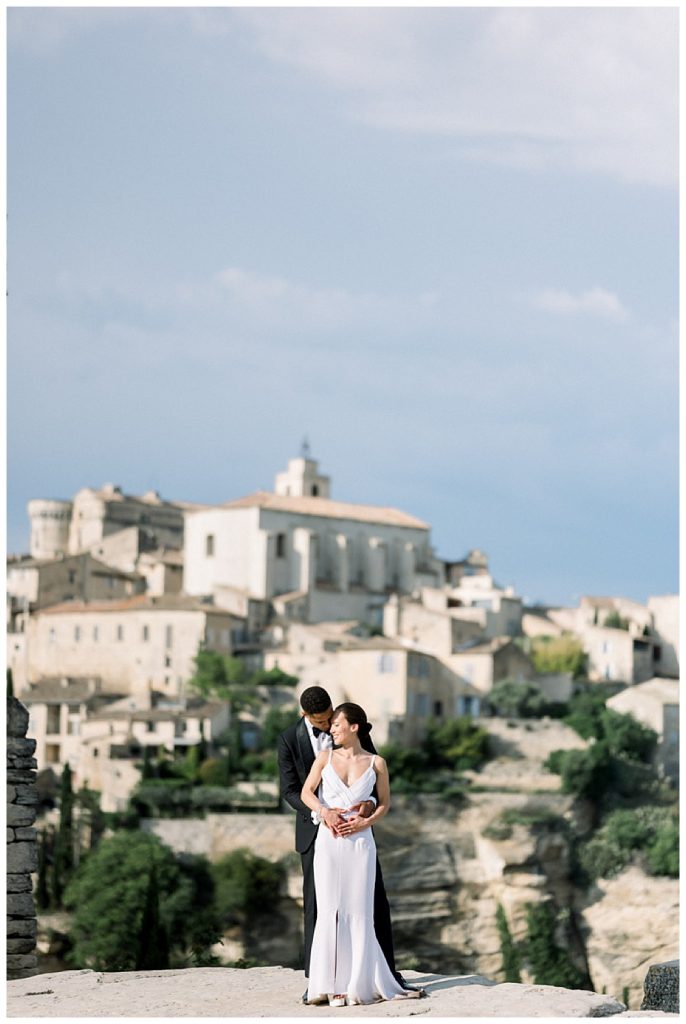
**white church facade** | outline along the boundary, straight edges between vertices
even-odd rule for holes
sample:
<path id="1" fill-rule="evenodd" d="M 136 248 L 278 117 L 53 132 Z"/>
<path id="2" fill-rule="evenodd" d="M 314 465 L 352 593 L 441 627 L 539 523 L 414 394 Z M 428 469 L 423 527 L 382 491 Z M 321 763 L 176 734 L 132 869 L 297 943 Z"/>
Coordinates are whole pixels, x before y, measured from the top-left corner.
<path id="1" fill-rule="evenodd" d="M 410 594 L 422 586 L 441 586 L 444 568 L 431 549 L 429 524 L 398 509 L 335 501 L 330 496 L 330 478 L 319 474 L 317 462 L 305 456 L 289 460 L 288 469 L 276 475 L 274 492 L 261 491 L 217 506 L 186 511 L 184 533 L 184 591 L 195 596 L 213 596 L 219 605 L 245 615 L 247 601 L 271 603 L 276 613 L 286 619 L 309 622 L 352 618 L 380 625 L 383 605 L 391 593 Z"/>

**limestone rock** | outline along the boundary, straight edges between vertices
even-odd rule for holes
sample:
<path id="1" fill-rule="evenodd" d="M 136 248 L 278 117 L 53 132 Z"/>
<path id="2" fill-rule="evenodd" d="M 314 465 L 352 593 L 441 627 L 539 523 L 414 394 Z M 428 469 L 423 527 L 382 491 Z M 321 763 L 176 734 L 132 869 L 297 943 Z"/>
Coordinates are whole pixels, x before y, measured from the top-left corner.
<path id="1" fill-rule="evenodd" d="M 7 878 L 7 892 L 13 894 L 31 892 L 32 885 L 30 876 L 25 874 L 9 875 L 8 873 Z"/>
<path id="2" fill-rule="evenodd" d="M 36 919 L 21 919 L 7 918 L 7 937 L 30 937 L 35 938 L 37 931 L 37 923 Z"/>
<path id="3" fill-rule="evenodd" d="M 22 782 L 13 787 L 8 785 L 8 801 L 9 799 L 9 790 L 12 789 L 13 793 L 12 801 L 22 805 L 35 805 L 38 801 L 38 797 L 35 784 L 29 784 Z M 25 773 L 21 773 L 22 781 L 25 777 Z M 7 772 L 8 779 L 11 773 Z"/>
<path id="4" fill-rule="evenodd" d="M 6 742 L 6 752 L 11 759 L 15 758 L 32 757 L 36 749 L 36 740 L 32 738 L 9 736 Z"/>
<path id="5" fill-rule="evenodd" d="M 37 832 L 35 828 L 31 827 L 18 827 L 13 830 L 17 841 L 26 841 L 35 842 L 37 837 Z"/>
<path id="6" fill-rule="evenodd" d="M 580 905 L 582 925 L 586 934 L 586 944 L 590 974 L 596 989 L 616 987 L 618 979 L 629 989 L 629 1006 L 638 1008 L 642 998 L 646 964 L 657 961 L 668 961 L 678 957 L 679 884 L 677 879 L 647 876 L 639 867 L 631 866 L 614 879 L 600 879 Z"/>
<path id="7" fill-rule="evenodd" d="M 225 968 L 201 968 L 163 971 L 102 973 L 90 971 L 66 971 L 8 983 L 8 1017 L 126 1017 L 134 1006 L 138 1017 L 185 1017 L 191 1007 L 195 1017 L 227 1017 L 227 1013 L 248 1017 L 320 1018 L 325 1017 L 411 1017 L 546 1017 L 587 1017 L 610 1016 L 623 1012 L 625 1007 L 612 996 L 540 985 L 495 984 L 483 976 L 420 974 L 414 971 L 405 972 L 407 979 L 426 988 L 428 999 L 401 999 L 345 1009 L 304 1006 L 300 998 L 306 982 L 301 971 L 275 967 L 240 970 Z"/>

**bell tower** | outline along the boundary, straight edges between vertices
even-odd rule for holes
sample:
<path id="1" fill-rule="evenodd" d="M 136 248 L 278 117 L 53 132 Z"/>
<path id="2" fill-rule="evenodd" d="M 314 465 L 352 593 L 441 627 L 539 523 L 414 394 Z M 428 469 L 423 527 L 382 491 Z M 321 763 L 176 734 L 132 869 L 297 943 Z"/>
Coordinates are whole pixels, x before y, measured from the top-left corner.
<path id="1" fill-rule="evenodd" d="M 302 443 L 300 456 L 289 460 L 287 470 L 277 473 L 275 480 L 275 494 L 286 496 L 306 496 L 330 499 L 330 477 L 318 473 L 318 461 L 310 458 L 310 446 L 306 437 Z"/>

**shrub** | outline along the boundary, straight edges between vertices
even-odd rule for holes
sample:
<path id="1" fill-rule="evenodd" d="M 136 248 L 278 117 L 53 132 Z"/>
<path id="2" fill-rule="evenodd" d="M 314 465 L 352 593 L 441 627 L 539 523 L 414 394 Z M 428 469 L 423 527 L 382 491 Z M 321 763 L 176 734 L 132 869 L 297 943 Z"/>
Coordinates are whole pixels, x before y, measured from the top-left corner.
<path id="1" fill-rule="evenodd" d="M 207 786 L 216 786 L 227 785 L 231 782 L 227 757 L 214 757 L 204 760 L 198 770 L 198 777 L 201 784 Z"/>
<path id="2" fill-rule="evenodd" d="M 647 849 L 647 862 L 652 875 L 664 875 L 675 878 L 679 876 L 679 835 L 676 823 L 671 822 L 658 831 L 654 841 Z"/>
<path id="3" fill-rule="evenodd" d="M 535 983 L 539 984 L 559 986 L 567 988 L 584 988 L 588 981 L 582 973 L 571 961 L 566 951 L 560 948 L 555 942 L 555 911 L 548 902 L 527 905 L 527 953 Z"/>
<path id="4" fill-rule="evenodd" d="M 444 767 L 459 770 L 478 768 L 488 757 L 488 734 L 486 730 L 474 724 L 469 717 L 461 716 L 447 721 L 440 725 L 430 724 L 422 748 L 426 754 L 429 767 L 434 768 Z"/>
<path id="5" fill-rule="evenodd" d="M 611 709 L 606 709 L 600 714 L 600 725 L 605 739 L 611 752 L 616 755 L 624 755 L 632 760 L 647 763 L 651 761 L 658 742 L 657 733 L 636 720 L 632 716 L 618 713 Z"/>
<path id="6" fill-rule="evenodd" d="M 576 731 L 582 738 L 587 739 L 592 737 L 599 738 L 604 734 L 600 723 L 602 714 L 605 709 L 605 697 L 600 691 L 585 691 L 572 696 L 569 703 L 569 710 L 563 721 Z"/>
<path id="7" fill-rule="evenodd" d="M 538 637 L 533 639 L 531 645 L 531 656 L 536 672 L 542 674 L 556 674 L 570 671 L 575 679 L 584 676 L 587 658 L 584 652 L 580 641 L 571 634 L 564 634 L 559 637 Z"/>
<path id="8" fill-rule="evenodd" d="M 648 806 L 631 809 L 617 809 L 608 814 L 602 825 L 591 839 L 579 849 L 579 861 L 591 878 L 612 878 L 631 862 L 635 852 L 643 851 L 652 874 L 678 875 L 678 829 L 670 808 Z"/>
<path id="9" fill-rule="evenodd" d="M 505 679 L 495 684 L 489 693 L 488 700 L 499 716 L 529 718 L 542 717 L 547 711 L 548 703 L 538 687 L 529 682 L 518 682 L 513 680 Z"/>

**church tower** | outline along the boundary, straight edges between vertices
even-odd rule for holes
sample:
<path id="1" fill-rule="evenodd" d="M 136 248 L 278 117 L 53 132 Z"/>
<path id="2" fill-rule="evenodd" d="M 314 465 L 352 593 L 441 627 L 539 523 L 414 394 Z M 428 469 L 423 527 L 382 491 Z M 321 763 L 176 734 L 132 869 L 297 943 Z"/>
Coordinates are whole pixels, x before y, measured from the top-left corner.
<path id="1" fill-rule="evenodd" d="M 330 477 L 322 475 L 318 472 L 318 461 L 310 458 L 310 448 L 306 438 L 302 445 L 300 457 L 289 459 L 287 470 L 277 473 L 275 480 L 275 494 L 286 496 L 308 496 L 326 498 L 330 498 Z"/>

